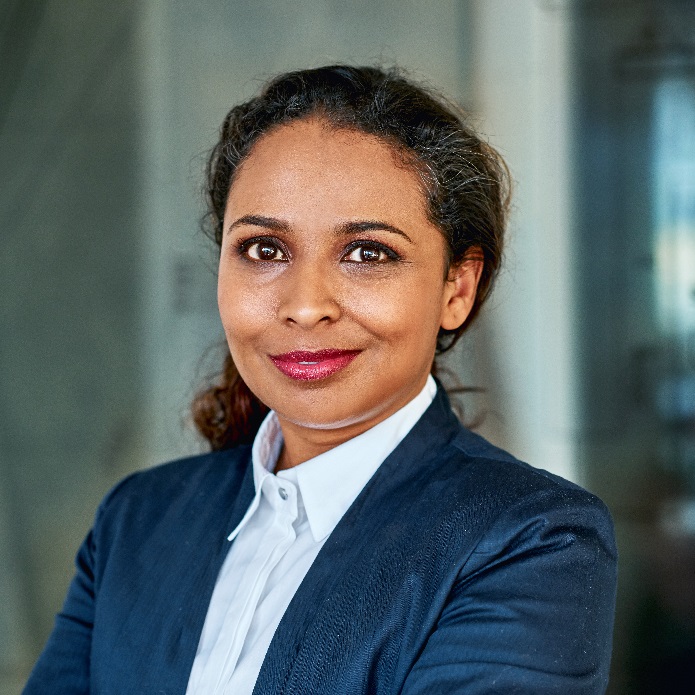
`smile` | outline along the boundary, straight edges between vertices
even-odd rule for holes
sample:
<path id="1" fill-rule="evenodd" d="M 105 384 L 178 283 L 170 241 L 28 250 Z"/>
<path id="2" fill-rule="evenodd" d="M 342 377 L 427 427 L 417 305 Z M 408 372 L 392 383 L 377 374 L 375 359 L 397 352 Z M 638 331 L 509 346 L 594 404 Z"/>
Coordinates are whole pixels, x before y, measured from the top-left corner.
<path id="1" fill-rule="evenodd" d="M 326 349 L 315 351 L 294 351 L 279 355 L 271 355 L 270 359 L 283 374 L 293 379 L 303 381 L 317 380 L 329 377 L 345 367 L 359 354 L 361 350 L 347 350 Z"/>

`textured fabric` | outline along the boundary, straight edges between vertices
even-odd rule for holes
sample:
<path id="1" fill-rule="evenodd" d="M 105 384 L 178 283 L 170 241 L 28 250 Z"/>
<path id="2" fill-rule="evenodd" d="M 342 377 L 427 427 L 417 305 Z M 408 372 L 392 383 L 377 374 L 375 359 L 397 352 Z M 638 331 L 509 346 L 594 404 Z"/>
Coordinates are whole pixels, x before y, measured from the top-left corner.
<path id="1" fill-rule="evenodd" d="M 297 591 L 275 633 L 254 688 L 254 695 L 364 694 L 498 693 L 583 695 L 604 693 L 607 683 L 616 582 L 616 557 L 611 520 L 604 504 L 581 488 L 516 460 L 459 425 L 441 388 L 429 409 L 377 471 L 328 538 Z M 227 534 L 240 522 L 254 495 L 249 446 L 177 462 L 133 475 L 116 487 L 101 504 L 92 530 L 77 555 L 77 573 L 53 633 L 25 689 L 25 694 L 80 693 L 184 693 L 215 581 L 227 549 L 227 539 L 210 540 L 221 518 L 228 517 Z"/>
<path id="2" fill-rule="evenodd" d="M 437 387 L 430 375 L 426 384 L 417 396 L 391 416 L 366 432 L 292 469 L 273 473 L 283 442 L 278 417 L 271 411 L 262 424 L 252 446 L 252 461 L 255 496 L 244 518 L 228 538 L 233 544 L 226 557 L 214 588 L 187 688 L 186 695 L 251 695 L 271 639 L 289 603 L 328 536 L 377 469 L 425 412 L 435 396 Z"/>

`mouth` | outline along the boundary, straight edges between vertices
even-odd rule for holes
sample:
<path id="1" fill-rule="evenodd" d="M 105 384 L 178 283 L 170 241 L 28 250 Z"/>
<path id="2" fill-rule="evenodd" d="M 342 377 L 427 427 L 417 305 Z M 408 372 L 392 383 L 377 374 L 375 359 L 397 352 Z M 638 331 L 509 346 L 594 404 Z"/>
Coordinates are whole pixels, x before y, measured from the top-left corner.
<path id="1" fill-rule="evenodd" d="M 281 372 L 292 379 L 303 381 L 310 381 L 324 379 L 336 373 L 346 367 L 362 351 L 354 350 L 323 349 L 316 351 L 294 351 L 279 355 L 270 355 L 270 359 Z"/>

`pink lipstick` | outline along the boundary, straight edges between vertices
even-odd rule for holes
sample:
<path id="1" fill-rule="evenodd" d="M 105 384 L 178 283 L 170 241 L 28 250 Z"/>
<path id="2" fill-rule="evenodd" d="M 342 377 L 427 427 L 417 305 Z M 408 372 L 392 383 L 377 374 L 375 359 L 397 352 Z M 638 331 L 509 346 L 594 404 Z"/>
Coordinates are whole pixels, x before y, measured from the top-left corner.
<path id="1" fill-rule="evenodd" d="M 359 354 L 360 350 L 349 350 L 326 349 L 315 351 L 294 351 L 279 355 L 271 355 L 270 359 L 281 372 L 290 378 L 304 381 L 317 380 L 329 377 L 345 367 Z"/>

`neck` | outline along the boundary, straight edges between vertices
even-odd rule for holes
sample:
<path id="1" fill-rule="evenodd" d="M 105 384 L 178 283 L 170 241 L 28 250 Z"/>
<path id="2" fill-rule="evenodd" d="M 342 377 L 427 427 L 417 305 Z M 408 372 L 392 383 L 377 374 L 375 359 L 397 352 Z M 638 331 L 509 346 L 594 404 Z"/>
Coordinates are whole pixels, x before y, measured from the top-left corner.
<path id="1" fill-rule="evenodd" d="M 377 422 L 364 426 L 364 422 L 335 429 L 313 429 L 300 426 L 279 417 L 283 435 L 284 442 L 275 471 L 286 470 L 326 452 L 355 437 L 374 426 Z"/>
<path id="2" fill-rule="evenodd" d="M 378 410 L 370 413 L 355 422 L 335 427 L 326 427 L 320 428 L 303 425 L 287 419 L 280 414 L 276 413 L 282 430 L 284 442 L 275 470 L 276 472 L 291 468 L 328 451 L 365 432 L 394 414 L 417 396 L 424 386 L 425 380 L 404 397 L 395 401 L 385 408 L 382 403 Z"/>

